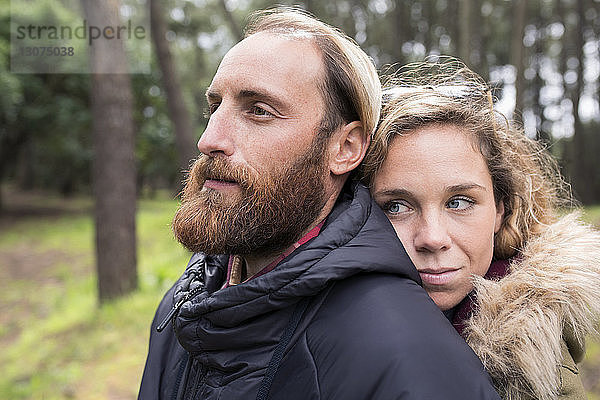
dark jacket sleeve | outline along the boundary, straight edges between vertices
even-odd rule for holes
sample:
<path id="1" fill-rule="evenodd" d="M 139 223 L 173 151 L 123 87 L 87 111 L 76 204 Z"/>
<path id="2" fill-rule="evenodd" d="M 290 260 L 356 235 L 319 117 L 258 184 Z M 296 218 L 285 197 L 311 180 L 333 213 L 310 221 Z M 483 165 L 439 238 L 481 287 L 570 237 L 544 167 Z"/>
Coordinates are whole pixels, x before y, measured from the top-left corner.
<path id="1" fill-rule="evenodd" d="M 358 276 L 338 284 L 333 288 L 307 332 L 307 343 L 314 360 L 321 399 L 361 399 L 380 400 L 399 399 L 445 400 L 500 399 L 477 357 L 458 334 L 421 287 L 413 281 L 386 274 L 371 274 L 367 276 Z"/>

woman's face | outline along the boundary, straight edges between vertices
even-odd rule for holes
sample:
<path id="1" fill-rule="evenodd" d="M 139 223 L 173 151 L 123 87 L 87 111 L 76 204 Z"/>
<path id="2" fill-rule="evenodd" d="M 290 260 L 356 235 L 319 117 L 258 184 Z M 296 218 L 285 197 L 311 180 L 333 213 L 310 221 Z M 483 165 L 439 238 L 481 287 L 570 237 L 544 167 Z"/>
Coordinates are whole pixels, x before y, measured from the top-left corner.
<path id="1" fill-rule="evenodd" d="M 450 309 L 459 303 L 472 289 L 471 275 L 484 276 L 490 265 L 493 253 L 494 234 L 499 230 L 504 212 L 502 202 L 496 207 L 491 177 L 482 154 L 476 150 L 472 139 L 453 124 L 431 124 L 418 129 L 405 136 L 393 138 L 387 158 L 375 177 L 372 192 L 376 201 L 386 213 L 421 276 L 425 290 L 442 310 Z"/>

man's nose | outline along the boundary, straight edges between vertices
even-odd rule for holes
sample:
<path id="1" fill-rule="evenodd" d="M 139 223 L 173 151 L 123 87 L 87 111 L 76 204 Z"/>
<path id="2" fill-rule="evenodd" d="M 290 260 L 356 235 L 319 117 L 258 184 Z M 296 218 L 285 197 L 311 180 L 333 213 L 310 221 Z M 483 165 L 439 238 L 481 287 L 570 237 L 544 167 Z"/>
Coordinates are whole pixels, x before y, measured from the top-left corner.
<path id="1" fill-rule="evenodd" d="M 232 118 L 227 116 L 227 112 L 222 104 L 210 117 L 206 128 L 199 139 L 197 146 L 200 152 L 213 157 L 219 155 L 231 156 L 233 153 L 234 146 L 232 133 L 234 128 Z"/>
<path id="2" fill-rule="evenodd" d="M 414 240 L 414 245 L 417 251 L 428 252 L 435 252 L 449 249 L 451 244 L 451 239 L 446 225 L 442 218 L 438 216 L 429 214 L 430 215 L 422 215 L 416 230 Z"/>

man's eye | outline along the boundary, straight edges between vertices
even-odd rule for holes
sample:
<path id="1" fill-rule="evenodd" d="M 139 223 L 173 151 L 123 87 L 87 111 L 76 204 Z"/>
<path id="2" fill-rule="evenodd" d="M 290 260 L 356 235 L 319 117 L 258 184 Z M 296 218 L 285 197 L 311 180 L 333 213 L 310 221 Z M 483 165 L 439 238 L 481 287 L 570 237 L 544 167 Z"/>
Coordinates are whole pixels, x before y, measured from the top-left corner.
<path id="1" fill-rule="evenodd" d="M 384 211 L 390 214 L 396 214 L 408 211 L 409 207 L 405 204 L 403 202 L 397 201 L 392 201 L 388 203 L 387 203 L 385 207 L 384 206 Z"/>
<path id="2" fill-rule="evenodd" d="M 251 113 L 256 116 L 265 117 L 269 117 L 274 116 L 272 113 L 259 106 L 252 106 L 251 109 Z"/>
<path id="3" fill-rule="evenodd" d="M 471 200 L 464 198 L 453 198 L 455 199 L 451 199 L 447 204 L 447 207 L 451 209 L 464 210 L 465 210 L 471 207 L 474 202 Z"/>
<path id="4" fill-rule="evenodd" d="M 216 111 L 219 106 L 220 103 L 212 103 L 211 105 L 210 103 L 206 111 L 205 116 L 206 118 L 210 118 L 211 115 Z"/>

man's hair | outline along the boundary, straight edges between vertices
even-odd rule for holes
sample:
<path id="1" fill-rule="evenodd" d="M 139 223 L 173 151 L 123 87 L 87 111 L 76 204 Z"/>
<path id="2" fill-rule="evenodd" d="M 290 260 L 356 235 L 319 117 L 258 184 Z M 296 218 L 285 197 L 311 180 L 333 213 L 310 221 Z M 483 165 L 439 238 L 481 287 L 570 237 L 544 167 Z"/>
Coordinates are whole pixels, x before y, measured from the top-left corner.
<path id="1" fill-rule="evenodd" d="M 328 135 L 344 124 L 357 120 L 361 122 L 365 135 L 370 137 L 374 132 L 379 116 L 381 105 L 381 84 L 372 60 L 368 56 L 354 41 L 341 31 L 320 21 L 301 9 L 289 7 L 277 7 L 252 13 L 245 30 L 245 37 L 261 32 L 267 32 L 299 39 L 306 38 L 312 40 L 321 53 L 324 65 L 325 75 L 320 87 L 326 107 L 325 113 L 320 130 Z"/>
<path id="2" fill-rule="evenodd" d="M 398 71 L 385 86 L 381 121 L 359 172 L 364 183 L 371 186 L 386 157 L 395 136 L 405 136 L 425 126 L 451 124 L 470 136 L 476 149 L 482 154 L 492 179 L 493 189 L 496 203 L 503 202 L 505 212 L 500 231 L 495 235 L 494 256 L 500 259 L 511 257 L 534 235 L 538 234 L 550 223 L 554 222 L 559 208 L 573 205 L 569 187 L 562 179 L 556 162 L 540 143 L 527 137 L 521 128 L 510 122 L 494 108 L 491 92 L 487 84 L 476 74 L 457 59 L 443 57 L 418 63 L 409 64 Z"/>

